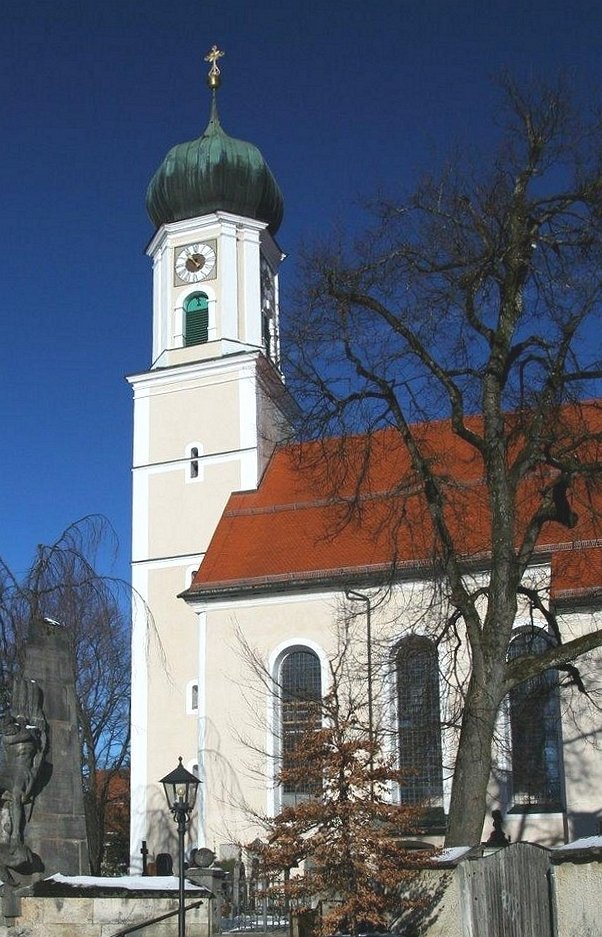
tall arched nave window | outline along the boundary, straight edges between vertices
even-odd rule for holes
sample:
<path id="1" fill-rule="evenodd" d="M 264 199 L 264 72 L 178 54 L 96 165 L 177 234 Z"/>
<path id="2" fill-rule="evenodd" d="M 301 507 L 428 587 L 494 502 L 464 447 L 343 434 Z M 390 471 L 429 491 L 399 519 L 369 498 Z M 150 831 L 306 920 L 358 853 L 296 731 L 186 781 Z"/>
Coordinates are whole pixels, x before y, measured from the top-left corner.
<path id="1" fill-rule="evenodd" d="M 434 642 L 425 637 L 411 636 L 400 641 L 396 648 L 395 663 L 397 690 L 398 751 L 400 769 L 405 775 L 399 787 L 400 803 L 409 805 L 424 804 L 441 812 L 443 801 L 443 786 L 438 653 Z"/>
<path id="2" fill-rule="evenodd" d="M 280 697 L 280 736 L 281 766 L 283 771 L 294 770 L 298 762 L 298 747 L 306 733 L 321 726 L 321 703 L 322 693 L 321 668 L 320 661 L 316 653 L 306 648 L 297 648 L 288 652 L 281 661 L 279 677 Z M 301 778 L 289 779 L 284 778 L 282 785 L 283 802 L 292 802 L 297 795 L 310 795 L 313 791 L 311 783 Z"/>
<path id="3" fill-rule="evenodd" d="M 550 669 L 517 685 L 509 694 L 509 708 L 512 760 L 512 797 L 514 810 L 556 811 L 562 809 L 563 802 L 562 789 L 562 744 L 558 670 Z M 508 659 L 544 653 L 553 643 L 551 637 L 542 629 L 519 632 L 509 645 Z"/>

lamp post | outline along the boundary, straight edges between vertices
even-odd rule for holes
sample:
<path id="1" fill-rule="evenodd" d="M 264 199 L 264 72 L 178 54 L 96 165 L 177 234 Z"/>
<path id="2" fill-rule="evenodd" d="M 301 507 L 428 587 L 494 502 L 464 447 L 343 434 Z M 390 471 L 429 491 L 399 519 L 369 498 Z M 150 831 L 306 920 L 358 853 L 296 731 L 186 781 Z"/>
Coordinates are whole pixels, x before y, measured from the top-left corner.
<path id="1" fill-rule="evenodd" d="M 161 780 L 164 788 L 168 806 L 173 815 L 178 827 L 178 873 L 179 877 L 178 930 L 178 937 L 185 937 L 185 889 L 184 866 L 184 839 L 186 826 L 195 803 L 199 779 L 183 767 L 180 755 L 178 766 Z"/>

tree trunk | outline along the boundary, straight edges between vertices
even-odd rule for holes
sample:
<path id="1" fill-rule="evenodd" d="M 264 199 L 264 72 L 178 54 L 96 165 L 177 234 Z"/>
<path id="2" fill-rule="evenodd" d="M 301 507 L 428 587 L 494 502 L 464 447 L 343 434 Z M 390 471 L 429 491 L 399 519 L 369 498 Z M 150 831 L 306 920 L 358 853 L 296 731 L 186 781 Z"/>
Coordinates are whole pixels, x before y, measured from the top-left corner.
<path id="1" fill-rule="evenodd" d="M 101 875 L 101 870 L 103 847 L 103 827 L 96 795 L 95 788 L 84 790 L 84 801 L 88 842 L 88 850 L 91 875 Z"/>
<path id="2" fill-rule="evenodd" d="M 445 846 L 473 846 L 480 842 L 486 813 L 488 786 L 491 768 L 491 752 L 498 710 L 500 701 L 492 684 L 479 685 L 473 674 L 467 693 L 454 774 L 449 815 L 449 823 L 445 840 Z"/>

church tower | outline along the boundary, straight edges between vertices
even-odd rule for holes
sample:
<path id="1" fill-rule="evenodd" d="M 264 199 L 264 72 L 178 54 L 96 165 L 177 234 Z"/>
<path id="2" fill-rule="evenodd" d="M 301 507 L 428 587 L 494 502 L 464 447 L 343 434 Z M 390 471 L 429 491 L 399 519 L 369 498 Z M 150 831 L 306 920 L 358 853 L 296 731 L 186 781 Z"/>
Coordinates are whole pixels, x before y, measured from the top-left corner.
<path id="1" fill-rule="evenodd" d="M 153 265 L 153 326 L 152 363 L 148 371 L 128 377 L 134 397 L 132 580 L 135 593 L 132 646 L 132 714 L 131 839 L 132 871 L 140 871 L 142 840 L 147 842 L 150 855 L 169 849 L 167 824 L 155 822 L 164 812 L 163 795 L 157 781 L 175 765 L 179 754 L 190 771 L 199 764 L 199 674 L 204 672 L 204 650 L 195 613 L 177 596 L 187 589 L 200 563 L 231 492 L 256 488 L 275 445 L 287 433 L 289 406 L 279 367 L 278 272 L 283 255 L 274 239 L 284 213 L 282 196 L 268 165 L 255 145 L 229 137 L 220 125 L 216 97 L 221 75 L 217 63 L 222 54 L 214 47 L 207 57 L 212 101 L 209 123 L 200 138 L 172 147 L 151 180 L 147 194 L 147 211 L 157 230 L 147 249 Z"/>

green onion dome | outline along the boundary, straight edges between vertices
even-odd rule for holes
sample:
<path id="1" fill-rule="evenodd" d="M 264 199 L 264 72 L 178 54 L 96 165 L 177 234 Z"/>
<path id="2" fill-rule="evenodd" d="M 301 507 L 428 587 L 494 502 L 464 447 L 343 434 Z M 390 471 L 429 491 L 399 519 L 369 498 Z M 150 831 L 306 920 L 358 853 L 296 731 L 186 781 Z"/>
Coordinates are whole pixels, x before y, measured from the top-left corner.
<path id="1" fill-rule="evenodd" d="M 283 214 L 283 197 L 276 181 L 258 148 L 250 143 L 233 138 L 226 134 L 220 124 L 214 92 L 209 123 L 203 134 L 197 139 L 174 146 L 168 153 L 151 180 L 146 194 L 146 205 L 149 216 L 157 228 L 164 224 L 200 216 L 217 211 L 223 211 L 266 222 L 272 235 L 279 229 Z"/>

